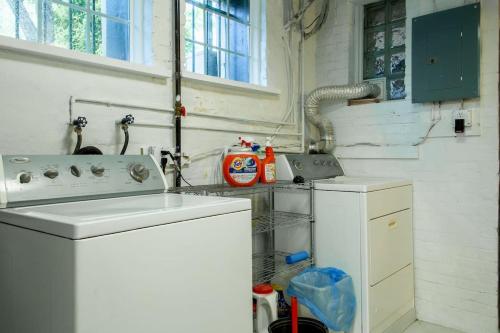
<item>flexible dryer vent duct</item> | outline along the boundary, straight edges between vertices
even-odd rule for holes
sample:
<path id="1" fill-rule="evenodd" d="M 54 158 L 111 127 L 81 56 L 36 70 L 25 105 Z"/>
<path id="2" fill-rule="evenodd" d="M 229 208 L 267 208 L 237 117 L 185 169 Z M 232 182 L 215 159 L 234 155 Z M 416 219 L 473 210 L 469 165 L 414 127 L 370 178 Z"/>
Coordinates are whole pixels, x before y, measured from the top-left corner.
<path id="1" fill-rule="evenodd" d="M 367 97 L 377 97 L 380 93 L 380 88 L 376 85 L 368 83 L 362 83 L 358 84 L 350 85 L 328 86 L 322 87 L 316 89 L 310 93 L 305 102 L 305 113 L 307 120 L 319 130 L 320 134 L 320 142 L 315 142 L 311 141 L 309 148 L 309 152 L 320 153 L 331 153 L 334 147 L 333 126 L 330 120 L 322 116 L 319 112 L 319 105 L 321 101 L 327 100 L 332 101 L 353 99 Z"/>

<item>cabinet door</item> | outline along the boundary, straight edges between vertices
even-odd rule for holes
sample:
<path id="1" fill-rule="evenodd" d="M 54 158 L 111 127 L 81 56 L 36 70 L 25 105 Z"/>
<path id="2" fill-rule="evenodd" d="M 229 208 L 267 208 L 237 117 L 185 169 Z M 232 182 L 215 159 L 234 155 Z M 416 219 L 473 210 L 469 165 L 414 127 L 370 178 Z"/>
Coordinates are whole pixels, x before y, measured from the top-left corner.
<path id="1" fill-rule="evenodd" d="M 369 276 L 370 286 L 374 285 L 412 262 L 412 214 L 410 209 L 406 210 L 375 219 L 368 222 L 369 262 L 370 267 Z"/>

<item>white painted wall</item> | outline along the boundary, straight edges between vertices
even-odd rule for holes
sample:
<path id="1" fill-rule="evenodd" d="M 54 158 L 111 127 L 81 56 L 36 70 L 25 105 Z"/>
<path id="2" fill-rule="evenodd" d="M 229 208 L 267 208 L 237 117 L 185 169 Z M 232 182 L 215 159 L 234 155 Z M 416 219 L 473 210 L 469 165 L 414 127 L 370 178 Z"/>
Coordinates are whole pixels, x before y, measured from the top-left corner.
<path id="1" fill-rule="evenodd" d="M 172 108 L 173 102 L 172 78 L 166 80 L 63 62 L 0 49 L 0 98 L 1 104 L 0 139 L 0 154 L 64 154 L 73 150 L 75 138 L 69 123 L 69 96 L 161 108 Z M 184 103 L 188 110 L 241 117 L 279 120 L 285 112 L 287 97 L 283 44 L 281 40 L 282 27 L 282 1 L 267 1 L 268 21 L 268 85 L 281 91 L 280 95 L 274 95 L 217 87 L 203 83 L 184 82 Z M 138 154 L 142 146 L 173 147 L 173 129 L 161 126 L 172 123 L 172 114 L 167 112 L 156 112 L 80 104 L 75 104 L 73 110 L 74 116 L 82 115 L 88 118 L 89 123 L 84 132 L 84 145 L 96 145 L 106 153 L 119 153 L 123 139 L 121 131 L 114 123 L 128 113 L 133 113 L 137 122 L 155 122 L 160 126 L 135 126 L 130 129 L 131 141 L 128 154 Z M 172 38 L 171 1 L 154 0 L 153 42 L 155 63 L 165 70 L 172 72 Z M 183 150 L 192 155 L 235 143 L 239 133 L 225 133 L 186 129 L 183 133 Z M 196 183 L 208 183 L 213 181 L 214 157 L 193 163 L 185 172 L 185 177 Z M 186 125 L 214 126 L 236 130 L 251 130 L 257 128 L 247 123 L 189 117 L 184 120 Z M 297 137 L 287 137 L 275 143 L 288 144 Z M 298 132 L 298 128 L 288 127 L 283 132 Z M 272 132 L 276 126 L 270 125 L 266 129 Z M 255 135 L 262 142 L 265 135 Z"/>
<path id="2" fill-rule="evenodd" d="M 480 137 L 469 130 L 466 137 L 453 137 L 450 113 L 459 107 L 459 103 L 444 103 L 441 108 L 442 119 L 432 131 L 429 139 L 417 147 L 410 146 L 420 141 L 431 124 L 432 104 L 411 104 L 411 38 L 407 39 L 407 69 L 406 80 L 409 96 L 406 100 L 352 107 L 341 104 L 323 106 L 322 110 L 334 123 L 336 141 L 339 146 L 347 146 L 358 143 L 375 143 L 383 147 L 358 146 L 354 147 L 337 147 L 337 153 L 358 158 L 345 158 L 341 161 L 348 175 L 399 177 L 412 179 L 415 185 L 414 202 L 414 221 L 417 315 L 421 319 L 468 332 L 498 332 L 497 323 L 498 185 L 498 0 L 482 0 L 481 5 L 481 98 L 465 102 L 465 108 L 476 108 L 474 132 L 480 130 Z M 363 24 L 356 20 L 356 4 L 351 0 L 336 0 L 328 21 L 317 37 L 315 64 L 317 86 L 352 83 L 356 77 L 355 48 L 356 24 Z M 407 0 L 407 36 L 411 36 L 411 17 L 475 2 L 450 0 Z M 439 117 L 437 106 L 433 117 Z"/>

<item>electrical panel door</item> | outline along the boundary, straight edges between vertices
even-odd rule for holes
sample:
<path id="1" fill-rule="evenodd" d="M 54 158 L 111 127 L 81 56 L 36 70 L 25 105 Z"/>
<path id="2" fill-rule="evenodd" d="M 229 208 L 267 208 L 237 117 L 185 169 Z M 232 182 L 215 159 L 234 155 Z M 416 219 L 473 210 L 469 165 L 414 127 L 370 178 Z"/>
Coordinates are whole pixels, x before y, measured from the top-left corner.
<path id="1" fill-rule="evenodd" d="M 479 97 L 479 39 L 480 5 L 478 3 L 414 18 L 412 24 L 412 102 L 417 103 L 454 100 Z"/>

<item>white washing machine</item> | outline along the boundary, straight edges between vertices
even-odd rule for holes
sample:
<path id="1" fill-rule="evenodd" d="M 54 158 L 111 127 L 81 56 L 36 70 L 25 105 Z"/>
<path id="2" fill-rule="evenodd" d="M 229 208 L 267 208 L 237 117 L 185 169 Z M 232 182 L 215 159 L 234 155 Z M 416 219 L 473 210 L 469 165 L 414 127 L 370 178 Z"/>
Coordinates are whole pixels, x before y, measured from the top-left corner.
<path id="1" fill-rule="evenodd" d="M 0 209 L 0 332 L 17 333 L 131 333 L 200 332 L 215 333 L 252 332 L 251 295 L 252 276 L 251 267 L 251 213 L 250 200 L 213 197 L 187 196 L 165 193 L 166 185 L 160 169 L 150 156 L 0 156 L 0 202 L 4 209 Z"/>
<path id="2" fill-rule="evenodd" d="M 293 179 L 298 176 L 307 179 L 314 179 L 314 235 L 315 263 L 321 267 L 337 267 L 348 273 L 353 279 L 357 301 L 357 311 L 352 333 L 400 333 L 415 320 L 412 215 L 412 182 L 404 180 L 344 176 L 339 164 L 332 155 L 281 155 L 277 160 L 278 179 Z M 300 233 L 294 230 L 278 231 L 276 237 L 279 250 L 290 251 L 306 245 L 307 239 Z M 281 194 L 276 201 L 279 210 L 297 210 L 307 198 L 296 195 Z"/>

